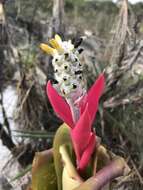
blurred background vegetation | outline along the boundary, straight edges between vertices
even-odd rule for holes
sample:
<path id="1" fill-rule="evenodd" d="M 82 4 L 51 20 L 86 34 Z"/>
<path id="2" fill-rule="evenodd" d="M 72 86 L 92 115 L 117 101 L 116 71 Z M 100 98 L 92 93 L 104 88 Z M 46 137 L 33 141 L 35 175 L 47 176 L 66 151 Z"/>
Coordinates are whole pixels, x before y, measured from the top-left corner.
<path id="1" fill-rule="evenodd" d="M 55 115 L 46 97 L 45 88 L 46 82 L 50 79 L 54 81 L 53 71 L 51 64 L 51 58 L 41 52 L 38 45 L 42 42 L 47 42 L 55 33 L 59 33 L 64 39 L 83 38 L 83 45 L 84 51 L 81 56 L 81 61 L 85 67 L 85 75 L 88 87 L 91 86 L 100 72 L 104 71 L 106 76 L 106 89 L 101 102 L 99 112 L 94 126 L 103 143 L 113 152 L 121 155 L 125 158 L 132 169 L 132 174 L 115 189 L 120 189 L 122 184 L 122 189 L 142 189 L 143 185 L 143 180 L 142 176 L 143 172 L 143 72 L 143 2 L 132 5 L 125 0 L 121 0 L 116 3 L 110 1 L 66 0 L 29 0 L 25 1 L 19 0 L 0 0 L 0 6 L 0 37 L 0 102 L 1 106 L 0 113 L 0 132 L 1 142 L 11 153 L 13 161 L 7 160 L 9 172 L 4 171 L 0 178 L 1 188 L 6 189 L 13 189 L 24 188 L 31 175 L 26 172 L 26 182 L 21 181 L 21 176 L 17 178 L 16 184 L 11 181 L 12 177 L 8 175 L 14 162 L 18 162 L 18 171 L 24 170 L 31 162 L 36 151 L 44 150 L 51 147 L 54 134 L 61 122 Z M 15 101 L 10 117 L 8 112 L 13 101 Z M 14 90 L 14 95 L 10 93 Z M 7 105 L 10 100 L 11 105 Z M 23 173 L 22 180 L 25 177 Z M 19 180 L 21 185 L 18 185 Z M 5 164 L 2 169 L 5 168 Z"/>

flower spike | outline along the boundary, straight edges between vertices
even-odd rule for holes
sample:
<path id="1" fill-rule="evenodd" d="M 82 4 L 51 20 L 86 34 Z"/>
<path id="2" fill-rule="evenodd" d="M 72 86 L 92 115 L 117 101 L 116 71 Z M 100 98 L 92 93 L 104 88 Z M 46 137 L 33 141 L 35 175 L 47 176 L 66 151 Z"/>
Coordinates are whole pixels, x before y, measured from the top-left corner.
<path id="1" fill-rule="evenodd" d="M 70 131 L 74 149 L 76 155 L 77 163 L 77 168 L 81 171 L 85 169 L 90 159 L 96 145 L 96 136 L 93 132 L 91 128 L 92 124 L 98 108 L 99 99 L 103 92 L 105 83 L 103 74 L 100 75 L 94 84 L 91 88 L 87 94 L 86 91 L 86 86 L 83 73 L 83 68 L 78 56 L 79 55 L 75 49 L 81 42 L 81 38 L 75 46 L 70 41 L 62 41 L 59 35 L 55 35 L 55 37 L 49 41 L 53 48 L 46 45 L 41 47 L 49 53 L 53 54 L 52 64 L 54 68 L 55 74 L 54 72 L 55 78 L 58 82 L 58 86 L 60 93 L 62 96 L 58 94 L 58 93 L 49 81 L 47 85 L 47 94 L 52 105 L 54 110 L 57 114 L 65 123 L 71 127 Z"/>

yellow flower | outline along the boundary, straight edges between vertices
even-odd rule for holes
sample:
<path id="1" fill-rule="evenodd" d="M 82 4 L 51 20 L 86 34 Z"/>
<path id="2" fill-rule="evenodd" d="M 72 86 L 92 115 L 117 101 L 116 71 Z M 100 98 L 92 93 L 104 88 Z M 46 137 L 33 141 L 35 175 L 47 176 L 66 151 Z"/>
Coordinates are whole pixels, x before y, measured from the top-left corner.
<path id="1" fill-rule="evenodd" d="M 45 43 L 40 44 L 40 48 L 48 54 L 53 56 L 57 53 L 59 52 L 59 53 L 64 51 L 62 47 L 62 41 L 59 35 L 56 34 L 55 36 L 56 37 L 50 40 L 49 41 L 49 42 L 52 47 L 48 46 L 50 45 L 44 44 Z"/>

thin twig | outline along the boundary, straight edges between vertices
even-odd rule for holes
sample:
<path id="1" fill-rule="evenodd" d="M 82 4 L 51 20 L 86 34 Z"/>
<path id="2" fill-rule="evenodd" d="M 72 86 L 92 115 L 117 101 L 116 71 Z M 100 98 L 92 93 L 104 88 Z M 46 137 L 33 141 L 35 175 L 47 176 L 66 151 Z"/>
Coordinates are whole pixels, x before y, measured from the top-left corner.
<path id="1" fill-rule="evenodd" d="M 23 107 L 23 106 L 27 99 L 33 86 L 35 82 L 34 80 L 31 85 L 27 91 L 24 97 L 20 106 L 22 111 Z"/>
<path id="2" fill-rule="evenodd" d="M 133 167 L 139 179 L 141 184 L 143 185 L 143 178 L 140 173 L 135 164 L 133 160 L 132 159 L 130 160 Z"/>

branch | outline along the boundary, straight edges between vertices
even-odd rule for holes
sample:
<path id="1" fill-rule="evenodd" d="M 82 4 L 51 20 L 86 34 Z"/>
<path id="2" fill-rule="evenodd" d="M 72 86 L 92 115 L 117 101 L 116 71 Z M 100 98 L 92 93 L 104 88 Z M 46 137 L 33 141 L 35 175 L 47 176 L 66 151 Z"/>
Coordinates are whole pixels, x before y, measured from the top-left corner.
<path id="1" fill-rule="evenodd" d="M 3 145 L 5 145 L 11 152 L 16 146 L 9 135 L 7 133 L 4 129 L 1 123 L 0 124 L 0 137 L 2 141 Z"/>
<path id="2" fill-rule="evenodd" d="M 8 134 L 11 138 L 11 133 L 10 126 L 7 116 L 3 103 L 3 95 L 1 91 L 0 93 L 0 104 L 2 108 L 2 112 L 4 121 L 4 126 L 6 126 L 8 133 Z"/>

